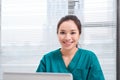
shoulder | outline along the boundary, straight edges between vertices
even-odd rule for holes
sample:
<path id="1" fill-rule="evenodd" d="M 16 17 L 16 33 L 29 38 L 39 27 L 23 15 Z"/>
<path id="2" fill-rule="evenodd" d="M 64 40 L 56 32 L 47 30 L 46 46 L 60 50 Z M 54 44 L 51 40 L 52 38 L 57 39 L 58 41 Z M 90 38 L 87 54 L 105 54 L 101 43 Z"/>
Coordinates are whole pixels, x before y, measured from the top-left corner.
<path id="1" fill-rule="evenodd" d="M 90 64 L 94 65 L 92 64 L 97 65 L 99 65 L 99 61 L 97 56 L 93 51 L 84 49 L 79 49 L 80 52 L 81 50 L 81 59 L 82 57 L 83 61 L 86 61 L 86 63 Z"/>
<path id="2" fill-rule="evenodd" d="M 80 52 L 86 55 L 95 55 L 95 53 L 93 51 L 85 49 L 79 48 L 79 52 Z"/>
<path id="3" fill-rule="evenodd" d="M 79 53 L 81 53 L 81 56 L 87 58 L 93 58 L 91 59 L 96 58 L 97 58 L 96 54 L 92 51 L 90 50 L 79 48 Z"/>
<path id="4" fill-rule="evenodd" d="M 45 54 L 44 57 L 45 58 L 54 58 L 59 55 L 60 55 L 60 49 L 56 49 L 56 50 L 51 51 Z"/>

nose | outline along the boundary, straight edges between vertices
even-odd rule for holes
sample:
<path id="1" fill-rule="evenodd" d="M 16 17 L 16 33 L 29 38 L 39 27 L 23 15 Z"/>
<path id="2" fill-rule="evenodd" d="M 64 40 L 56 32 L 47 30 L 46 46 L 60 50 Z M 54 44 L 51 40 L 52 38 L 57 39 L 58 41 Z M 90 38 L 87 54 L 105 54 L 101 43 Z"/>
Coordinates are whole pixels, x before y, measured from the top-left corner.
<path id="1" fill-rule="evenodd" d="M 66 34 L 65 37 L 66 40 L 70 40 L 71 39 L 71 35 L 70 34 Z"/>

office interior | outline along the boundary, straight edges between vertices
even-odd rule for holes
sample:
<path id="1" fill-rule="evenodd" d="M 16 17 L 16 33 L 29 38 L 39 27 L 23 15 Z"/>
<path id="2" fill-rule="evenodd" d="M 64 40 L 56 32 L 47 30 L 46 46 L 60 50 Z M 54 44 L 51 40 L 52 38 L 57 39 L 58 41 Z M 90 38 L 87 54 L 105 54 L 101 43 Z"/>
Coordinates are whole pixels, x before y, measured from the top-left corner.
<path id="1" fill-rule="evenodd" d="M 100 62 L 105 78 L 105 80 L 120 80 L 120 68 L 119 70 L 120 64 L 120 32 L 120 0 L 1 0 L 0 3 L 0 19 L 0 33 L 1 31 L 0 38 L 1 36 L 0 43 L 1 44 L 0 51 L 0 80 L 3 80 L 3 73 L 6 72 L 35 72 L 38 65 L 43 55 L 52 50 L 54 50 L 60 47 L 60 45 L 57 38 L 56 30 L 56 26 L 60 18 L 68 14 L 72 14 L 78 16 L 78 17 L 81 21 L 82 25 L 82 33 L 79 42 L 79 47 L 82 48 L 94 51 L 98 58 Z"/>

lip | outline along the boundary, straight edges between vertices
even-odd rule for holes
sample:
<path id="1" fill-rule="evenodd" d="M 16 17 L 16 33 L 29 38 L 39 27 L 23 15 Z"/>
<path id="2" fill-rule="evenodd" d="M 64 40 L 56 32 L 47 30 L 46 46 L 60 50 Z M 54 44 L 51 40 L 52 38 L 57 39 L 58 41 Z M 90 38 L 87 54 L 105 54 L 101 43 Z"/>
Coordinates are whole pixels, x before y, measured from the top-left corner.
<path id="1" fill-rule="evenodd" d="M 68 47 L 69 46 L 74 42 L 63 42 L 64 45 Z"/>

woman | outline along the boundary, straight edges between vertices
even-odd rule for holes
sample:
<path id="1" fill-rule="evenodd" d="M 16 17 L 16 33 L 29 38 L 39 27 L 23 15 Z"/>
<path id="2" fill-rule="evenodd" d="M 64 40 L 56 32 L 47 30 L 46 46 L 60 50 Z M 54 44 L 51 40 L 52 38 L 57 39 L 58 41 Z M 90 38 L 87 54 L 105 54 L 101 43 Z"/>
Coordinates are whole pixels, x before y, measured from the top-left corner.
<path id="1" fill-rule="evenodd" d="M 43 56 L 42 60 L 40 61 L 40 65 L 38 67 L 36 72 L 46 72 L 63 73 L 71 73 L 73 76 L 73 80 L 104 80 L 104 78 L 103 73 L 98 60 L 95 54 L 91 51 L 79 48 L 78 47 L 78 42 L 80 37 L 81 31 L 81 24 L 79 19 L 74 15 L 68 15 L 64 17 L 62 17 L 57 26 L 57 34 L 59 41 L 61 45 L 61 48 L 58 49 L 50 52 Z"/>

